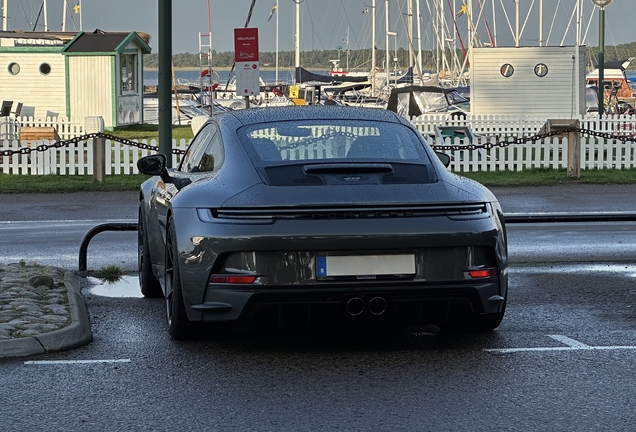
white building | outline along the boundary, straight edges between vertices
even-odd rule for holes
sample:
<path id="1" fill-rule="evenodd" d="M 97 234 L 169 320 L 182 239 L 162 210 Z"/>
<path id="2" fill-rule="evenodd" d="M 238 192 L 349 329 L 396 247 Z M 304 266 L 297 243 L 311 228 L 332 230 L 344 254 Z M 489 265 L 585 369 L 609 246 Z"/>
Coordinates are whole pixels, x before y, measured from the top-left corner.
<path id="1" fill-rule="evenodd" d="M 586 113 L 585 84 L 585 47 L 581 46 L 559 47 L 501 47 L 471 48 L 470 61 L 471 105 L 471 115 L 539 115 L 555 119 L 569 119 Z"/>
<path id="2" fill-rule="evenodd" d="M 105 32 L 97 30 L 92 33 L 78 32 L 34 32 L 10 31 L 0 32 L 0 92 L 3 101 L 13 101 L 12 113 L 19 111 L 20 116 L 48 117 L 65 116 L 72 121 L 81 121 L 88 116 L 100 116 L 104 118 L 105 128 L 110 128 L 143 122 L 143 54 L 151 52 L 148 41 L 135 32 Z"/>

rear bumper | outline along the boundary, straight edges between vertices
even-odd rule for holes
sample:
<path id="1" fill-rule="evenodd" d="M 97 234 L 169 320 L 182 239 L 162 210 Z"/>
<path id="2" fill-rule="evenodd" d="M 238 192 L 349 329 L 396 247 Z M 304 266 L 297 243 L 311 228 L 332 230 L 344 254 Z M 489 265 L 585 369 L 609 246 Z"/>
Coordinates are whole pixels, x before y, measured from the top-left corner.
<path id="1" fill-rule="evenodd" d="M 331 284 L 327 287 L 275 287 L 244 288 L 220 285 L 208 290 L 203 303 L 192 306 L 189 315 L 198 315 L 198 319 L 208 322 L 237 321 L 247 324 L 285 324 L 293 320 L 307 324 L 348 321 L 383 320 L 394 323 L 415 324 L 436 324 L 450 321 L 476 314 L 498 313 L 502 310 L 504 297 L 499 278 L 493 278 L 486 281 L 428 286 L 403 284 L 388 286 L 384 284 L 370 285 L 363 287 Z M 356 306 L 352 314 L 352 298 Z"/>

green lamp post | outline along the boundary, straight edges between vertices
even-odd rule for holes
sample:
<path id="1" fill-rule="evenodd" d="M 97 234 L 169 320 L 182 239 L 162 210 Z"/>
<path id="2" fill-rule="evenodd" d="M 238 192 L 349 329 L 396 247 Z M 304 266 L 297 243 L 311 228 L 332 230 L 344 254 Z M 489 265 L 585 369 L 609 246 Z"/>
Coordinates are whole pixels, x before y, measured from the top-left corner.
<path id="1" fill-rule="evenodd" d="M 599 72 L 598 77 L 599 99 L 598 107 L 599 111 L 599 118 L 604 114 L 604 56 L 605 22 L 605 7 L 612 3 L 613 0 L 591 0 L 593 4 L 599 7 L 599 45 L 598 64 Z"/>

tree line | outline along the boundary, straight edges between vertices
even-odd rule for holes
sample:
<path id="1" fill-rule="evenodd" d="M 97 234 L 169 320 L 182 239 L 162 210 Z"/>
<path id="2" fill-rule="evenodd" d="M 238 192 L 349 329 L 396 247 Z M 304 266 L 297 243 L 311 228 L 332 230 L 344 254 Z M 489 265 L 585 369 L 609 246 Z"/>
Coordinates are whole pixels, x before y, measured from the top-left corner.
<path id="1" fill-rule="evenodd" d="M 321 50 L 305 51 L 301 53 L 301 66 L 308 69 L 322 69 L 326 70 L 332 68 L 332 60 L 339 59 L 339 68 L 354 70 L 370 70 L 372 61 L 370 48 L 359 50 Z M 623 60 L 636 56 L 636 42 L 611 46 L 605 46 L 604 52 L 605 60 Z M 196 53 L 179 53 L 172 56 L 174 66 L 178 68 L 199 68 L 203 64 L 207 64 L 207 58 L 202 58 Z M 234 59 L 234 51 L 218 52 L 213 50 L 211 59 L 212 67 L 220 68 L 231 67 Z M 422 63 L 424 71 L 433 71 L 437 69 L 437 52 L 433 50 L 423 50 L 422 55 Z M 391 49 L 390 56 L 390 66 L 393 67 L 393 58 L 397 57 L 397 65 L 400 70 L 408 67 L 409 57 L 408 50 L 400 47 L 395 54 Z M 294 57 L 294 51 L 279 51 L 279 68 L 293 68 L 295 62 Z M 274 67 L 276 62 L 276 52 L 261 52 L 259 55 L 260 65 Z M 144 55 L 144 67 L 149 69 L 158 68 L 158 53 Z M 588 47 L 586 54 L 588 65 L 596 67 L 599 47 Z M 376 65 L 382 69 L 385 61 L 386 51 L 382 50 L 376 50 Z M 459 49 L 456 55 L 462 63 L 465 55 Z M 629 67 L 636 70 L 636 62 Z M 451 51 L 446 52 L 449 59 Z"/>

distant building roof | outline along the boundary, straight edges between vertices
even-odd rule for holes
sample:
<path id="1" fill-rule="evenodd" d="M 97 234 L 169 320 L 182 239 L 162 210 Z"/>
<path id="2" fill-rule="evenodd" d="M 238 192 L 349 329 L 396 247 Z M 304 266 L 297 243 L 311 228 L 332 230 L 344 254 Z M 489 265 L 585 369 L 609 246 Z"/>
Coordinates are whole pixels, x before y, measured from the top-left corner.
<path id="1" fill-rule="evenodd" d="M 0 31 L 0 38 L 9 39 L 19 39 L 22 41 L 15 41 L 16 46 L 34 46 L 43 45 L 42 41 L 46 41 L 44 45 L 52 45 L 63 46 L 77 36 L 77 32 L 34 32 L 18 30 L 12 31 Z"/>
<path id="2" fill-rule="evenodd" d="M 118 52 L 126 46 L 131 40 L 135 40 L 141 47 L 144 53 L 150 53 L 150 37 L 147 33 L 141 32 L 107 32 L 97 29 L 93 33 L 77 32 L 35 32 L 19 30 L 9 31 L 0 31 L 0 39 L 15 39 L 14 46 L 58 46 L 62 47 L 67 46 L 62 50 L 66 53 L 109 52 Z"/>
<path id="3" fill-rule="evenodd" d="M 86 33 L 82 32 L 75 37 L 64 50 L 65 53 L 103 52 L 118 52 L 132 40 L 136 40 L 146 53 L 150 53 L 150 48 L 146 40 L 135 32 L 106 32 L 98 29 L 91 33 Z M 149 42 L 149 37 L 146 37 Z"/>

